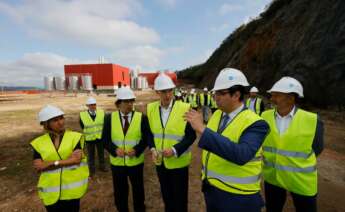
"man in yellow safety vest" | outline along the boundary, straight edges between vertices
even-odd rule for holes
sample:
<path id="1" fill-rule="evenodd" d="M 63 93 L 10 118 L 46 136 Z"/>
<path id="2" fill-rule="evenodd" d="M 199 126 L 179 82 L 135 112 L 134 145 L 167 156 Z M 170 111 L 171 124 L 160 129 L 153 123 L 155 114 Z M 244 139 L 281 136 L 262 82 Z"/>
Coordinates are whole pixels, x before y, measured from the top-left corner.
<path id="1" fill-rule="evenodd" d="M 224 68 L 217 76 L 213 90 L 215 91 L 215 99 L 219 109 L 212 115 L 206 127 L 204 126 L 201 114 L 194 110 L 186 113 L 185 117 L 195 130 L 201 136 L 198 145 L 202 150 L 202 172 L 203 190 L 208 212 L 246 211 L 259 212 L 264 204 L 260 194 L 260 185 L 262 169 L 261 147 L 265 137 L 269 130 L 268 124 L 259 116 L 244 106 L 243 101 L 245 93 L 245 87 L 249 85 L 246 78 L 242 72 L 236 69 L 230 68 Z"/>
<path id="2" fill-rule="evenodd" d="M 85 139 L 88 159 L 88 163 L 90 171 L 90 175 L 93 176 L 95 173 L 95 151 L 97 147 L 97 153 L 99 161 L 100 169 L 102 171 L 107 171 L 105 164 L 104 153 L 104 142 L 102 139 L 102 134 L 105 114 L 103 110 L 97 108 L 97 103 L 95 98 L 89 97 L 87 100 L 86 105 L 89 110 L 80 112 L 80 125 L 83 130 L 83 132 Z"/>
<path id="3" fill-rule="evenodd" d="M 311 212 L 317 211 L 316 197 L 317 195 L 317 182 L 316 157 L 323 151 L 323 124 L 317 114 L 300 109 L 296 105 L 296 100 L 303 97 L 303 88 L 300 82 L 291 77 L 283 77 L 273 85 L 273 87 L 268 91 L 271 95 L 271 100 L 276 108 L 264 112 L 261 117 L 266 120 L 270 126 L 271 131 L 266 138 L 263 145 L 264 166 L 263 171 L 265 191 L 266 207 L 268 212 L 282 211 L 286 198 L 287 190 L 291 194 L 296 211 Z"/>
<path id="4" fill-rule="evenodd" d="M 165 207 L 166 212 L 188 212 L 188 168 L 191 161 L 191 146 L 196 137 L 193 129 L 183 118 L 184 113 L 190 109 L 190 105 L 181 101 L 175 101 L 173 97 L 173 91 L 175 85 L 168 75 L 161 74 L 155 79 L 154 88 L 161 100 L 147 104 L 147 114 L 151 131 L 153 135 L 153 139 L 148 143 L 152 153 L 152 158 L 156 165 L 156 169 L 161 187 L 161 191 Z"/>

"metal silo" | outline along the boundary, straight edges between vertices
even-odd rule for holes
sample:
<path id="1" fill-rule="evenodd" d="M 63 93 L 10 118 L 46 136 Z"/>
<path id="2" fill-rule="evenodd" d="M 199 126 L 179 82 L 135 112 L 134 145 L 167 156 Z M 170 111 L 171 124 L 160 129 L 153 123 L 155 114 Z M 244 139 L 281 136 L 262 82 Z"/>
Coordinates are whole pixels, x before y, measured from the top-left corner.
<path id="1" fill-rule="evenodd" d="M 82 86 L 83 90 L 91 91 L 93 90 L 92 81 L 92 77 L 89 75 L 84 75 L 81 77 L 82 81 Z"/>
<path id="2" fill-rule="evenodd" d="M 142 77 L 140 76 L 136 78 L 137 80 L 137 89 L 142 89 Z"/>
<path id="3" fill-rule="evenodd" d="M 54 90 L 54 77 L 49 76 L 45 76 L 44 79 L 44 86 L 45 90 L 50 91 Z"/>
<path id="4" fill-rule="evenodd" d="M 78 85 L 78 76 L 69 76 L 68 79 L 68 89 L 71 90 L 75 91 L 78 90 L 79 86 Z"/>
<path id="5" fill-rule="evenodd" d="M 65 82 L 65 78 L 63 77 L 61 77 L 57 76 L 59 77 L 54 77 L 55 86 L 56 90 L 60 90 L 61 91 L 65 90 L 66 86 Z"/>

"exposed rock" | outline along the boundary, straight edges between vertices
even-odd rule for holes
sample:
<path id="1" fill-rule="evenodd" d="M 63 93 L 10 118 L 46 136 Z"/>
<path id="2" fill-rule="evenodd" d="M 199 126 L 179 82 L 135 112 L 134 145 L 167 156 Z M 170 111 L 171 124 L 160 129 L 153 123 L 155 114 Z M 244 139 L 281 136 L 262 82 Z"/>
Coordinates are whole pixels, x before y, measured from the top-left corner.
<path id="1" fill-rule="evenodd" d="M 225 39 L 220 46 L 205 63 L 186 69 L 179 73 L 177 77 L 187 80 L 193 80 L 198 87 L 207 86 L 211 89 L 218 72 L 225 67 L 233 67 L 242 70 L 246 75 L 250 83 L 256 86 L 262 91 L 267 90 L 282 76 L 292 76 L 301 81 L 304 87 L 305 101 L 318 106 L 339 105 L 345 106 L 345 0 L 275 0 L 259 17 L 247 24 L 241 26 Z"/>

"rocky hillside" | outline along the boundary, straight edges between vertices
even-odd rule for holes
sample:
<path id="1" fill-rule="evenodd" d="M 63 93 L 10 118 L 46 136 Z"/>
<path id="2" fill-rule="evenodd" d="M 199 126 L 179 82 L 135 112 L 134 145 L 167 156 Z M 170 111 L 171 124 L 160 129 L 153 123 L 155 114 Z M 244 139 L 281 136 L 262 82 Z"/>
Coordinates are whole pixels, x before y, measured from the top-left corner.
<path id="1" fill-rule="evenodd" d="M 283 76 L 292 76 L 301 81 L 305 90 L 305 101 L 317 106 L 339 105 L 345 106 L 345 0 L 275 0 L 270 5 L 260 16 L 247 24 L 241 26 L 225 39 L 206 62 L 186 69 L 178 73 L 178 78 L 193 82 L 199 87 L 207 86 L 211 88 L 218 73 L 223 67 L 231 67 L 241 69 L 246 75 L 250 83 L 257 86 L 262 91 L 268 90 L 274 82 Z"/>

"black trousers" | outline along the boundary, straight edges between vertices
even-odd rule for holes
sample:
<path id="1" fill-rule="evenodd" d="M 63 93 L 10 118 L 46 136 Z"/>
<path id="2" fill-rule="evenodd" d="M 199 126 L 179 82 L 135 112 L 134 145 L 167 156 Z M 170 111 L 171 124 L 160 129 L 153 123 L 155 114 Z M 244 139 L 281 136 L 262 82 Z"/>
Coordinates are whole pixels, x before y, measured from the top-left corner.
<path id="1" fill-rule="evenodd" d="M 79 210 L 80 203 L 80 199 L 73 199 L 71 200 L 60 200 L 55 203 L 55 204 L 47 206 L 45 206 L 47 211 L 50 212 L 59 212 L 63 211 L 74 212 L 78 212 Z"/>
<path id="2" fill-rule="evenodd" d="M 92 175 L 95 173 L 95 151 L 97 147 L 97 153 L 99 161 L 99 165 L 101 169 L 103 169 L 105 168 L 104 149 L 104 145 L 102 141 L 98 140 L 94 141 L 90 141 L 86 142 L 87 153 L 88 164 L 91 176 Z"/>
<path id="3" fill-rule="evenodd" d="M 133 202 L 134 212 L 145 212 L 145 205 L 144 203 L 145 199 L 144 188 L 143 175 L 143 171 L 144 163 L 136 166 L 131 167 L 125 166 L 111 166 L 113 179 L 113 186 L 115 205 L 119 212 L 129 212 L 128 203 L 129 188 L 128 181 L 128 177 L 132 187 Z"/>
<path id="4" fill-rule="evenodd" d="M 254 194 L 244 195 L 227 192 L 217 188 L 211 185 L 204 180 L 202 186 L 202 190 L 204 194 L 207 212 L 260 212 L 264 205 L 263 200 L 259 192 Z"/>
<path id="5" fill-rule="evenodd" d="M 188 212 L 188 166 L 183 168 L 173 169 L 167 169 L 162 165 L 160 166 L 156 166 L 156 168 L 160 184 L 161 190 L 162 195 L 165 206 L 165 212 Z"/>
<path id="6" fill-rule="evenodd" d="M 283 209 L 286 199 L 287 191 L 284 189 L 280 187 L 265 182 L 264 185 L 265 191 L 266 207 L 266 211 L 269 212 L 281 212 Z M 296 212 L 316 212 L 317 210 L 317 195 L 313 196 L 305 196 L 297 194 L 290 192 L 291 193 Z"/>

